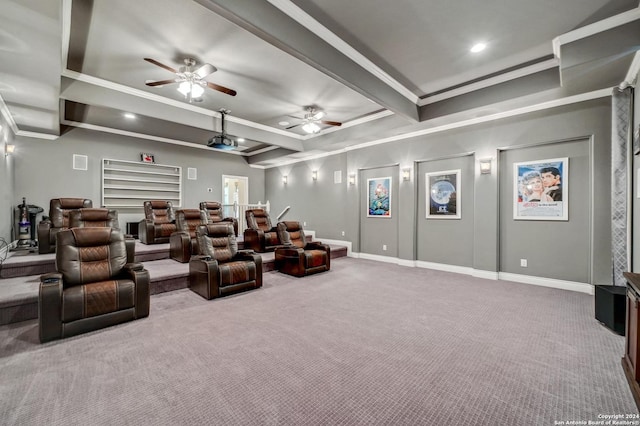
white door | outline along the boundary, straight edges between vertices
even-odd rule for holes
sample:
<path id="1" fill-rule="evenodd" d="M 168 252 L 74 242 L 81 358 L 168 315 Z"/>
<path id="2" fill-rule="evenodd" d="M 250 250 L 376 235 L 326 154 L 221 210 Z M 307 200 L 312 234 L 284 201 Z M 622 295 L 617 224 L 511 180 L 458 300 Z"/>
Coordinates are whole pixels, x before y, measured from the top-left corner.
<path id="1" fill-rule="evenodd" d="M 248 196 L 248 177 L 240 176 L 222 175 L 222 186 L 223 190 L 222 197 L 225 216 L 232 216 L 240 219 L 239 214 L 241 209 L 235 210 L 231 206 L 237 204 L 241 206 L 249 203 Z"/>

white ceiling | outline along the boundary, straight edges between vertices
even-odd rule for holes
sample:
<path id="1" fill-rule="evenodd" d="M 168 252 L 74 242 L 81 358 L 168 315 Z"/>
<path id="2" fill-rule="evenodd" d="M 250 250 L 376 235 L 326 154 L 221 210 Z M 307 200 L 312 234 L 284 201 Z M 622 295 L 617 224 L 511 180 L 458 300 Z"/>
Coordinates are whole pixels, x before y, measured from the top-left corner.
<path id="1" fill-rule="evenodd" d="M 139 134 L 165 142 L 174 141 L 202 148 L 213 131 L 220 131 L 219 109 L 230 109 L 228 132 L 249 139 L 243 152 L 250 164 L 267 166 L 287 158 L 339 148 L 371 140 L 372 135 L 390 135 L 423 128 L 434 118 L 464 110 L 448 98 L 490 85 L 496 92 L 476 90 L 477 100 L 463 99 L 467 107 L 486 105 L 556 89 L 568 95 L 618 84 L 626 73 L 640 40 L 615 29 L 628 29 L 632 35 L 638 24 L 638 0 L 484 0 L 429 0 L 352 0 L 347 2 L 334 0 L 82 0 L 0 0 L 0 107 L 20 133 L 53 138 L 60 133 L 60 124 Z M 172 73 L 143 60 L 146 56 L 177 69 L 187 56 L 218 68 L 206 80 L 238 91 L 234 97 L 207 88 L 202 102 L 189 104 L 177 90 L 177 84 L 149 88 L 145 81 L 172 79 Z M 308 105 L 316 105 L 326 112 L 326 119 L 345 123 L 340 127 L 327 127 L 319 135 L 307 136 L 299 126 L 287 131 L 280 121 L 298 124 Z M 519 73 L 518 87 L 502 87 L 507 71 Z M 479 40 L 489 44 L 484 53 L 472 54 L 468 49 Z M 124 119 L 123 111 L 133 111 L 142 117 L 138 122 Z M 628 17 L 607 25 L 601 23 L 612 16 Z M 589 29 L 584 35 L 569 38 L 579 27 Z M 562 66 L 565 56 L 571 58 L 571 69 Z M 614 49 L 630 38 L 630 46 Z M 567 40 L 554 48 L 553 40 Z"/>

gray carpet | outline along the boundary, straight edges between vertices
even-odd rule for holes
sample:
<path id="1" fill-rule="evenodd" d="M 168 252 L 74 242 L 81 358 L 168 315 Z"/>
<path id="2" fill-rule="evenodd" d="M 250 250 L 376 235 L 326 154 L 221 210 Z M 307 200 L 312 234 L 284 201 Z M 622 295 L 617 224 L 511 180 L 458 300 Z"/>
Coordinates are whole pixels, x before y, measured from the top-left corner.
<path id="1" fill-rule="evenodd" d="M 553 425 L 555 421 L 595 421 L 599 414 L 638 414 L 620 364 L 625 341 L 593 319 L 593 297 L 586 294 L 348 258 L 333 260 L 331 272 L 300 279 L 273 272 L 265 274 L 264 288 L 208 302 L 187 289 L 152 296 L 151 317 L 44 345 L 37 343 L 37 320 L 0 326 L 0 418 L 2 424 L 39 425 L 188 424 L 227 425 Z"/>

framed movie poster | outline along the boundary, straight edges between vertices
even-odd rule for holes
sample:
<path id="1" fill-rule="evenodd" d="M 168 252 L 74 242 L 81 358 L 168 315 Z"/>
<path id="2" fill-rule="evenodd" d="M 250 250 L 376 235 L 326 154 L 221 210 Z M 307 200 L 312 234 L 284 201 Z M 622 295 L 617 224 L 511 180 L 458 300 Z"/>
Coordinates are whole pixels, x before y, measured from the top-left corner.
<path id="1" fill-rule="evenodd" d="M 426 188 L 426 219 L 461 219 L 461 183 L 460 179 L 461 173 L 461 169 L 436 172 L 430 172 L 425 174 Z"/>
<path id="2" fill-rule="evenodd" d="M 568 220 L 568 189 L 569 161 L 567 157 L 561 158 L 514 163 L 514 219 L 529 220 Z"/>
<path id="3" fill-rule="evenodd" d="M 367 217 L 384 218 L 390 218 L 391 216 L 392 177 L 384 177 L 380 178 L 375 178 L 367 179 L 368 196 L 367 201 Z"/>

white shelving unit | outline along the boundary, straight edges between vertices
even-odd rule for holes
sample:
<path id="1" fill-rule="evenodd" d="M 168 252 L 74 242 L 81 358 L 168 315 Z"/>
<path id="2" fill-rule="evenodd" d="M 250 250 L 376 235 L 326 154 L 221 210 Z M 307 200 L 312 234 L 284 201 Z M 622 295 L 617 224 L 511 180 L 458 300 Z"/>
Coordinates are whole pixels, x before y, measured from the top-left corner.
<path id="1" fill-rule="evenodd" d="M 102 206 L 109 208 L 142 208 L 145 200 L 166 200 L 171 201 L 174 207 L 182 207 L 182 167 L 169 165 L 110 159 L 102 159 Z"/>

